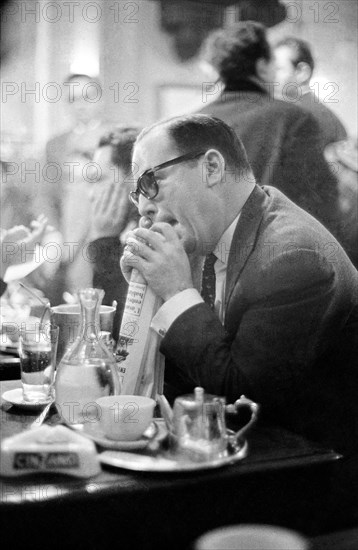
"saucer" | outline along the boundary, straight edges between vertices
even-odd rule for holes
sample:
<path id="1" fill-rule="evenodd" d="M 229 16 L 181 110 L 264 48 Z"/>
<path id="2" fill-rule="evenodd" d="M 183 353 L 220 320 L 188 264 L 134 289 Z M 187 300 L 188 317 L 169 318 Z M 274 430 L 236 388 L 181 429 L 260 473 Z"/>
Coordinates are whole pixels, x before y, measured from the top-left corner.
<path id="1" fill-rule="evenodd" d="M 164 423 L 158 422 L 155 419 L 148 427 L 140 439 L 128 441 L 120 441 L 109 439 L 101 429 L 98 422 L 88 422 L 84 424 L 79 424 L 67 425 L 85 437 L 93 441 L 102 447 L 106 449 L 121 451 L 128 451 L 145 449 L 148 445 L 148 443 L 154 441 L 159 441 L 167 435 Z"/>
<path id="2" fill-rule="evenodd" d="M 37 410 L 41 409 L 51 401 L 51 398 L 43 401 L 33 402 L 28 402 L 23 399 L 23 393 L 22 388 L 18 388 L 11 390 L 7 391 L 2 394 L 2 397 L 4 401 L 8 402 L 17 407 L 29 410 Z"/>
<path id="3" fill-rule="evenodd" d="M 111 450 L 105 451 L 99 454 L 99 459 L 101 463 L 109 466 L 135 471 L 150 472 L 188 472 L 212 469 L 224 467 L 235 463 L 245 458 L 248 452 L 248 445 L 246 440 L 242 439 L 232 453 L 228 451 L 224 453 L 221 457 L 205 462 L 195 462 L 178 457 L 167 451 L 163 451 L 155 456 L 145 454 L 122 452 Z"/>

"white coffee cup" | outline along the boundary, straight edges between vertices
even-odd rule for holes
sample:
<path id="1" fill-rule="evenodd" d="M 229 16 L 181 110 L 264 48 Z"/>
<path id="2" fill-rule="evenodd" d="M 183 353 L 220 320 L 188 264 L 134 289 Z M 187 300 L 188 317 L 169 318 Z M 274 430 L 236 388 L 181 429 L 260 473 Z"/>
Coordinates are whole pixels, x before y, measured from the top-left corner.
<path id="1" fill-rule="evenodd" d="M 230 526 L 216 529 L 205 534 L 198 539 L 195 544 L 195 550 L 309 550 L 308 541 L 298 533 L 294 531 L 275 526 L 250 524 L 246 525 Z"/>
<path id="2" fill-rule="evenodd" d="M 109 439 L 121 441 L 130 441 L 139 439 L 143 434 L 150 424 L 153 418 L 153 413 L 156 402 L 152 399 L 147 397 L 134 395 L 116 395 L 98 398 L 96 402 L 99 407 L 99 420 L 101 429 Z"/>

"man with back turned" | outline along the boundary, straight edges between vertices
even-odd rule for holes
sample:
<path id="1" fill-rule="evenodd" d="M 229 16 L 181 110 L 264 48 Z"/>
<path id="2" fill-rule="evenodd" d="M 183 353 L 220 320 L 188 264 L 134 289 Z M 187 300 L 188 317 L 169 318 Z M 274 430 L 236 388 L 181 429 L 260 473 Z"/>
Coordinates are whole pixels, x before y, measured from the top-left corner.
<path id="1" fill-rule="evenodd" d="M 338 185 L 323 156 L 321 142 L 319 125 L 311 114 L 293 104 L 278 100 L 273 97 L 275 82 L 275 59 L 267 38 L 265 27 L 258 22 L 246 21 L 238 23 L 229 29 L 214 31 L 208 38 L 203 48 L 203 59 L 211 67 L 219 80 L 220 86 L 216 85 L 221 92 L 207 97 L 215 99 L 212 103 L 206 103 L 200 112 L 220 118 L 233 128 L 243 143 L 254 174 L 260 184 L 275 186 L 286 194 L 290 199 L 313 215 L 340 240 L 341 234 L 341 227 L 344 223 L 338 200 Z"/>
<path id="2" fill-rule="evenodd" d="M 177 395 L 190 392 L 199 384 L 207 392 L 225 396 L 231 402 L 243 394 L 262 404 L 262 417 L 314 439 L 348 450 L 358 446 L 358 427 L 357 376 L 355 362 L 358 316 L 358 274 L 338 242 L 319 222 L 270 185 L 261 187 L 256 182 L 242 145 L 231 128 L 218 119 L 202 115 L 192 115 L 158 123 L 140 133 L 134 146 L 133 161 L 140 175 L 131 197 L 146 222 L 130 234 L 122 261 L 122 268 L 127 277 L 134 266 L 141 272 L 152 289 L 164 302 L 152 322 L 152 328 L 162 336 L 161 351 L 166 359 L 166 394 L 171 401 Z M 213 289 L 205 295 L 211 305 L 204 302 L 200 292 L 204 260 L 211 253 L 215 254 Z"/>

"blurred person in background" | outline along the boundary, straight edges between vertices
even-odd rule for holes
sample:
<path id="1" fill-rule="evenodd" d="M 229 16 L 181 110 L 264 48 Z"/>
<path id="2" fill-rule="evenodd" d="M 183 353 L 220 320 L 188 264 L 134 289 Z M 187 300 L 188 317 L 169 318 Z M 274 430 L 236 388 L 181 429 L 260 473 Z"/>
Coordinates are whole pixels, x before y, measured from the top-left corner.
<path id="1" fill-rule="evenodd" d="M 101 169 L 101 176 L 91 189 L 91 216 L 90 243 L 88 254 L 93 262 L 93 287 L 104 289 L 105 295 L 102 303 L 106 305 L 112 305 L 113 301 L 117 301 L 117 313 L 115 321 L 115 329 L 119 327 L 126 299 L 128 284 L 123 276 L 119 265 L 119 261 L 122 254 L 127 232 L 135 228 L 138 224 L 139 215 L 137 210 L 129 199 L 129 193 L 133 185 L 132 166 L 131 158 L 133 145 L 139 132 L 138 127 L 116 127 L 101 138 L 93 159 Z"/>
<path id="2" fill-rule="evenodd" d="M 0 192 L 0 226 L 4 229 L 9 229 L 15 225 L 28 225 L 34 218 L 32 206 L 32 196 L 30 192 L 29 187 L 21 183 L 21 177 L 13 173 L 13 163 L 11 163 L 0 160 L 1 181 Z"/>
<path id="3" fill-rule="evenodd" d="M 1 181 L 0 192 L 1 197 L 0 212 L 0 224 L 3 229 L 9 229 L 16 225 L 23 225 L 28 226 L 32 220 L 36 217 L 33 206 L 33 197 L 28 185 L 21 182 L 21 178 L 19 174 L 15 174 L 13 168 L 13 163 L 7 162 L 0 160 Z"/>
<path id="4" fill-rule="evenodd" d="M 346 131 L 343 125 L 336 115 L 323 103 L 319 99 L 310 87 L 310 83 L 314 69 L 315 64 L 309 44 L 305 41 L 294 37 L 287 37 L 277 43 L 274 48 L 275 64 L 276 68 L 274 89 L 275 97 L 295 104 L 310 112 L 315 118 L 319 126 L 322 151 L 328 144 L 346 139 L 347 135 Z"/>
<path id="5" fill-rule="evenodd" d="M 208 65 L 222 86 L 222 92 L 212 103 L 208 103 L 200 112 L 220 118 L 232 127 L 243 143 L 255 176 L 261 185 L 271 185 L 280 189 L 292 200 L 324 224 L 339 239 L 339 226 L 341 222 L 341 213 L 339 208 L 337 182 L 330 170 L 321 150 L 318 125 L 312 115 L 296 106 L 273 98 L 272 91 L 275 74 L 274 58 L 267 39 L 265 26 L 251 20 L 237 24 L 229 29 L 214 31 L 207 39 L 203 47 L 202 59 Z"/>
<path id="6" fill-rule="evenodd" d="M 27 186 L 23 184 L 10 167 L 10 163 L 0 158 L 1 182 L 0 192 L 1 198 L 0 225 L 0 292 L 2 296 L 7 288 L 7 283 L 3 280 L 9 267 L 31 261 L 31 257 L 34 253 L 36 245 L 43 243 L 47 234 L 52 232 L 53 228 L 48 225 L 48 218 L 41 213 L 35 221 L 34 209 L 32 207 L 33 197 Z M 0 45 L 0 65 L 11 57 L 11 50 L 16 47 L 17 35 L 12 32 L 12 27 L 7 24 L 7 9 L 12 10 L 12 0 L 1 0 L 0 5 L 1 38 Z M 27 284 L 32 285 L 32 278 L 30 274 L 26 279 Z"/>
<path id="7" fill-rule="evenodd" d="M 33 200 L 33 195 L 26 182 L 22 182 L 19 170 L 20 161 L 15 150 L 7 141 L 5 146 L 2 140 L 1 145 L 0 171 L 1 175 L 0 196 L 0 225 L 4 236 L 4 230 L 12 230 L 18 228 L 14 226 L 29 226 L 39 212 L 34 210 L 32 206 Z M 14 8 L 12 0 L 0 0 L 0 7 L 1 38 L 0 47 L 0 64 L 6 63 L 11 57 L 12 50 L 16 48 L 16 43 L 19 37 L 12 30 L 12 26 L 8 24 L 8 20 Z"/>
<path id="8" fill-rule="evenodd" d="M 340 203 L 343 214 L 344 212 L 343 239 L 343 244 L 353 264 L 358 268 L 358 144 L 357 139 L 352 138 L 347 140 L 341 141 L 328 145 L 325 150 L 325 156 L 335 174 L 338 178 L 340 195 Z"/>
<path id="9" fill-rule="evenodd" d="M 0 24 L 1 28 L 0 37 L 0 63 L 9 57 L 12 49 L 15 45 L 17 38 L 16 34 L 11 32 L 11 27 L 7 24 L 7 10 L 10 9 L 13 2 L 12 0 L 0 0 Z"/>
<path id="10" fill-rule="evenodd" d="M 87 249 L 89 242 L 90 218 L 90 189 L 99 176 L 91 165 L 94 152 L 102 135 L 109 130 L 109 124 L 102 120 L 101 103 L 102 89 L 98 80 L 85 74 L 71 74 L 66 80 L 69 97 L 68 107 L 73 119 L 73 127 L 64 133 L 56 136 L 48 142 L 46 150 L 46 160 L 50 165 L 48 169 L 48 180 L 38 201 L 38 206 L 49 218 L 51 224 L 59 230 L 49 237 L 61 247 L 61 253 L 58 261 L 48 264 L 44 269 L 43 289 L 53 305 L 63 302 L 63 291 L 74 293 L 80 288 L 91 286 L 93 277 L 92 264 L 87 255 Z M 60 180 L 55 181 L 58 173 L 62 174 Z"/>
<path id="11" fill-rule="evenodd" d="M 37 220 L 32 221 L 30 229 L 22 225 L 15 226 L 7 230 L 2 228 L 0 230 L 0 287 L 1 295 L 5 292 L 7 285 L 4 279 L 7 269 L 11 266 L 20 264 L 29 261 L 29 257 L 34 254 L 35 246 L 41 242 L 48 228 L 48 219 L 41 215 Z"/>

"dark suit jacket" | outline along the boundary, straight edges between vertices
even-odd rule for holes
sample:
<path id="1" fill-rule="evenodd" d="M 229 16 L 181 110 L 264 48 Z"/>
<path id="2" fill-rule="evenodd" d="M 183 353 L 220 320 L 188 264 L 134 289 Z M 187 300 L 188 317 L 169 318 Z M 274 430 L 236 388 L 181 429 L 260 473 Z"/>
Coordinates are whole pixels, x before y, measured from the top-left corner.
<path id="1" fill-rule="evenodd" d="M 340 235 L 339 226 L 342 220 L 339 208 L 337 182 L 323 157 L 318 124 L 310 113 L 294 105 L 274 99 L 257 86 L 249 82 L 242 82 L 236 91 L 226 91 L 215 101 L 199 112 L 219 117 L 232 127 L 243 143 L 256 179 L 261 185 L 272 185 L 280 189 L 292 200 L 319 220 L 339 239 Z"/>
<path id="2" fill-rule="evenodd" d="M 103 237 L 91 242 L 89 246 L 89 253 L 93 266 L 93 287 L 104 289 L 105 293 L 102 303 L 105 305 L 112 305 L 114 299 L 117 303 L 117 307 L 113 329 L 113 335 L 117 340 L 127 295 L 128 285 L 124 277 L 120 268 L 120 258 L 123 252 L 123 248 L 118 237 Z"/>
<path id="3" fill-rule="evenodd" d="M 175 395 L 191 392 L 195 386 L 202 385 L 207 392 L 226 396 L 231 403 L 243 394 L 262 404 L 262 418 L 285 426 L 313 439 L 320 440 L 344 450 L 353 446 L 358 450 L 358 377 L 357 373 L 358 331 L 358 274 L 339 244 L 319 222 L 294 204 L 275 188 L 256 186 L 242 210 L 229 254 L 226 284 L 225 327 L 205 303 L 196 305 L 179 316 L 171 326 L 162 342 L 161 349 L 166 358 L 166 393 L 171 400 Z"/>
<path id="4" fill-rule="evenodd" d="M 3 279 L 0 278 L 0 295 L 1 297 L 4 292 L 5 292 L 7 287 L 7 283 L 4 282 Z"/>
<path id="5" fill-rule="evenodd" d="M 347 139 L 347 133 L 343 125 L 336 115 L 324 103 L 320 102 L 313 92 L 308 92 L 301 96 L 297 103 L 298 106 L 310 112 L 318 123 L 320 130 L 322 151 L 327 145 L 331 143 Z"/>

